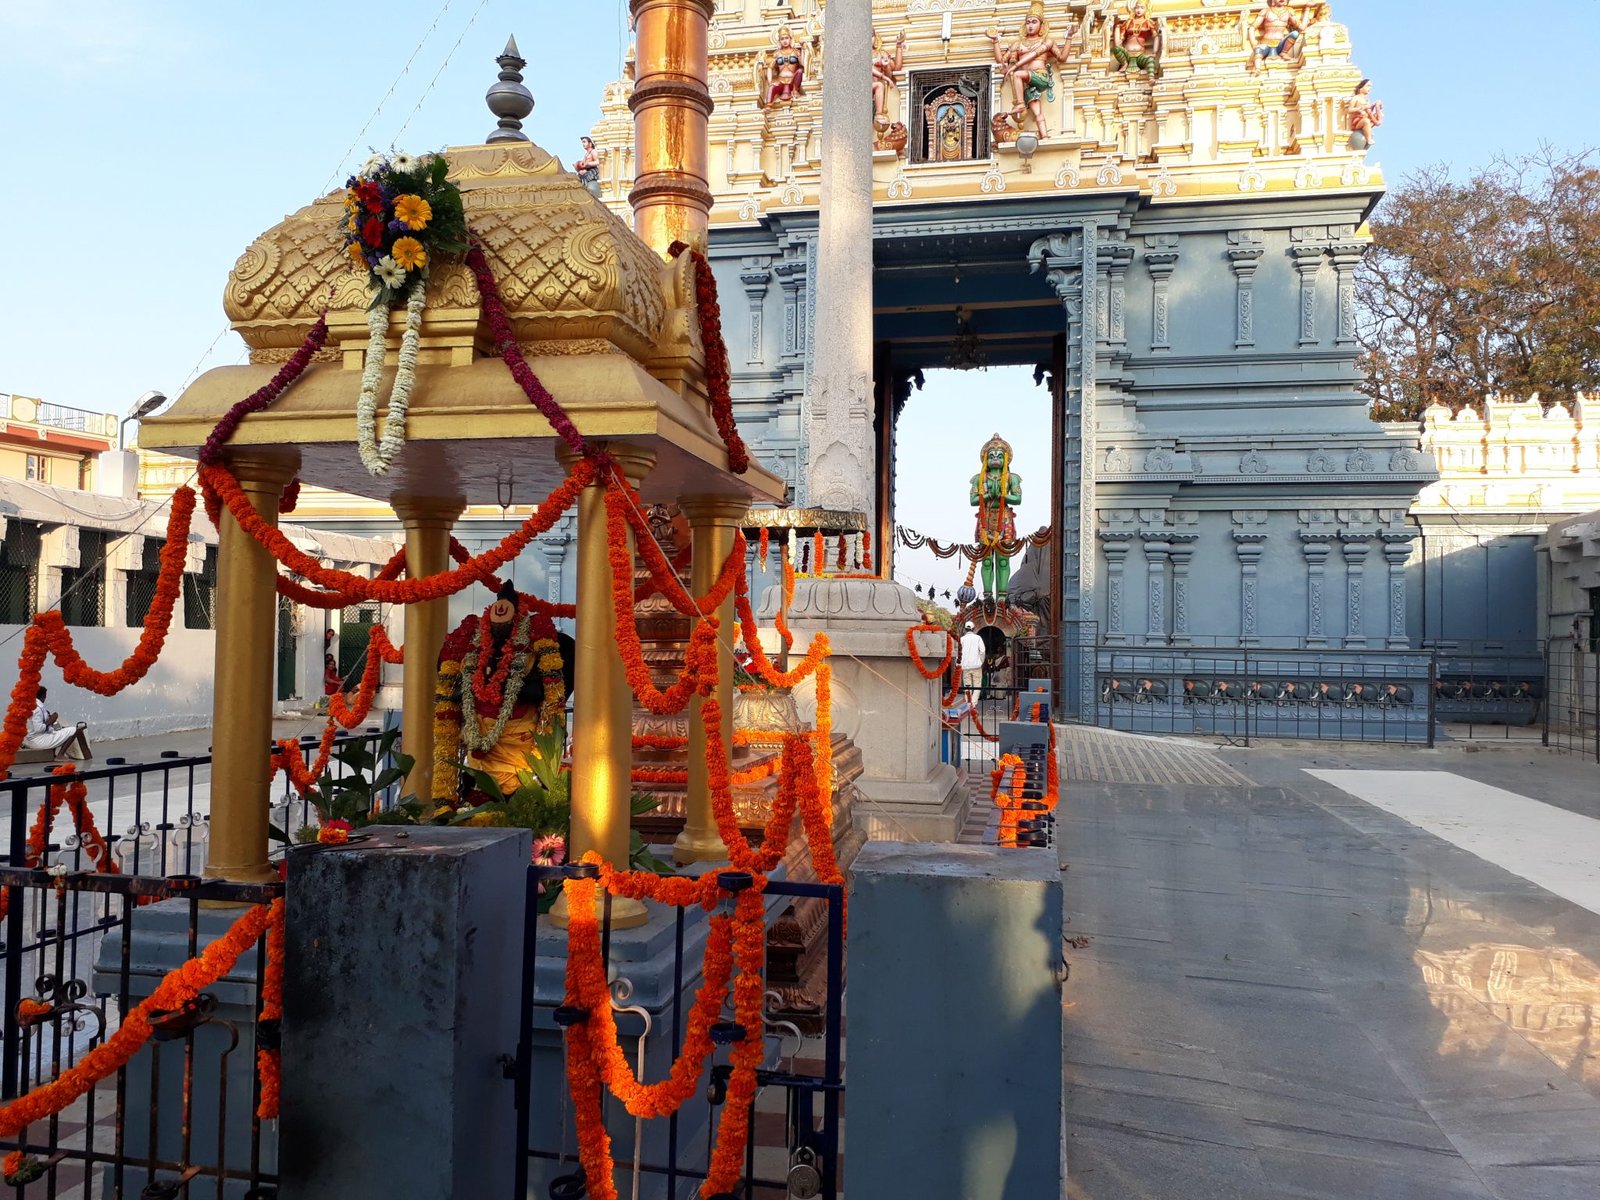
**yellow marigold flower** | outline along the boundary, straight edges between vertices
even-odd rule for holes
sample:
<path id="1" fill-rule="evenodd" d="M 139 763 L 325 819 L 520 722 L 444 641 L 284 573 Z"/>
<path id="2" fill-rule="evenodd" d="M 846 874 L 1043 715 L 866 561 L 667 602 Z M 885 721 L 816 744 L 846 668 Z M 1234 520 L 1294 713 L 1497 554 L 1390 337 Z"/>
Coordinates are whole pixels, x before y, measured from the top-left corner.
<path id="1" fill-rule="evenodd" d="M 428 257 L 425 249 L 416 238 L 404 237 L 396 240 L 391 249 L 391 253 L 397 265 L 407 270 L 419 269 L 427 265 Z"/>
<path id="2" fill-rule="evenodd" d="M 413 194 L 405 194 L 396 198 L 394 205 L 395 218 L 404 223 L 412 231 L 425 229 L 432 216 L 431 204 L 424 199 Z"/>
<path id="3" fill-rule="evenodd" d="M 359 267 L 364 267 L 367 265 L 362 248 L 359 243 L 352 243 L 347 246 L 347 252 L 355 265 Z"/>
<path id="4" fill-rule="evenodd" d="M 344 202 L 344 207 L 347 212 L 353 212 L 358 211 L 361 206 L 359 202 L 353 193 L 347 190 Z"/>

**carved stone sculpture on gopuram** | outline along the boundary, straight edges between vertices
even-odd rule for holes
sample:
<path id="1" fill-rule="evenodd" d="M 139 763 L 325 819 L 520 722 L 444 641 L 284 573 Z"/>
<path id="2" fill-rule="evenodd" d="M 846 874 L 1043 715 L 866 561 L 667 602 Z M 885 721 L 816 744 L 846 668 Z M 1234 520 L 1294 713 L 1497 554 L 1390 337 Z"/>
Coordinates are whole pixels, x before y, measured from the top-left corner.
<path id="1" fill-rule="evenodd" d="M 1337 5 L 1315 0 L 1116 0 L 1084 6 L 1059 0 L 872 0 L 871 131 L 876 205 L 1002 196 L 993 178 L 983 190 L 984 172 L 994 165 L 1005 182 L 1004 195 L 1133 187 L 1160 201 L 1255 188 L 1254 168 L 1267 190 L 1346 186 L 1353 160 L 1358 183 L 1378 182 L 1359 157 L 1373 139 L 1347 28 L 1335 20 Z M 822 187 L 821 98 L 827 73 L 827 3 L 766 7 L 749 1 L 719 6 L 709 37 L 712 225 L 749 223 L 770 212 L 816 207 Z M 593 136 L 601 156 L 601 197 L 621 214 L 632 186 L 632 55 L 621 78 L 606 88 Z M 1023 132 L 1036 139 L 1024 160 L 1015 141 Z"/>

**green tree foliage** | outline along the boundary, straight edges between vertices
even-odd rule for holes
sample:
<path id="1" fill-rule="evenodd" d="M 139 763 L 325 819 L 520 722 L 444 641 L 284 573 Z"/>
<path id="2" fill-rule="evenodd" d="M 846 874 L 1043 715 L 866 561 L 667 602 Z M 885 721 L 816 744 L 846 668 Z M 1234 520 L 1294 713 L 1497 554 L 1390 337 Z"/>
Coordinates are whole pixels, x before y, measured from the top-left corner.
<path id="1" fill-rule="evenodd" d="M 1539 394 L 1547 405 L 1600 389 L 1600 171 L 1594 151 L 1564 156 L 1547 149 L 1532 157 L 1500 162 L 1460 183 L 1443 166 L 1432 167 L 1408 179 L 1383 201 L 1370 225 L 1375 244 L 1356 271 L 1362 363 L 1375 420 L 1415 420 L 1433 402 L 1456 408 L 1480 403 L 1484 393 Z"/>

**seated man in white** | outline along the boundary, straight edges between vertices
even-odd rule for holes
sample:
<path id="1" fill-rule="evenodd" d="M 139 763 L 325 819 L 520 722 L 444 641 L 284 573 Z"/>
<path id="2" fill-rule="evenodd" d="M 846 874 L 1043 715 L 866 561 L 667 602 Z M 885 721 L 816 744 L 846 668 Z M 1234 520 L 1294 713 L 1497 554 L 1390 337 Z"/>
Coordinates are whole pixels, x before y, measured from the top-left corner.
<path id="1" fill-rule="evenodd" d="M 23 749 L 48 751 L 60 758 L 86 759 L 91 757 L 85 733 L 86 723 L 78 722 L 75 727 L 65 728 L 60 725 L 58 714 L 49 710 L 46 701 L 47 689 L 41 685 L 38 689 L 35 708 L 29 719 L 27 733 L 23 742 Z"/>

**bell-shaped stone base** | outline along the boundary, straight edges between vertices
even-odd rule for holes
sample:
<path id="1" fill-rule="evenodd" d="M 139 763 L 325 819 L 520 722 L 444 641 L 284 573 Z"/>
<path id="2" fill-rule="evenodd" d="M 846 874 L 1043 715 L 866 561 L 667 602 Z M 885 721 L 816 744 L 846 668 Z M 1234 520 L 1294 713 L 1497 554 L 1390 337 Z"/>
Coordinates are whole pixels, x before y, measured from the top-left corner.
<path id="1" fill-rule="evenodd" d="M 833 730 L 852 739 L 864 760 L 855 819 L 871 840 L 955 841 L 964 824 L 970 800 L 954 769 L 938 760 L 940 684 L 922 678 L 907 654 L 906 630 L 924 620 L 910 589 L 886 579 L 799 578 L 787 622 L 795 636 L 791 659 L 805 654 L 815 633 L 826 632 L 831 644 Z M 778 588 L 764 595 L 761 611 L 763 646 L 771 657 L 778 653 L 781 641 L 769 624 L 776 611 Z M 815 686 L 809 679 L 794 690 L 803 721 L 815 719 Z"/>

